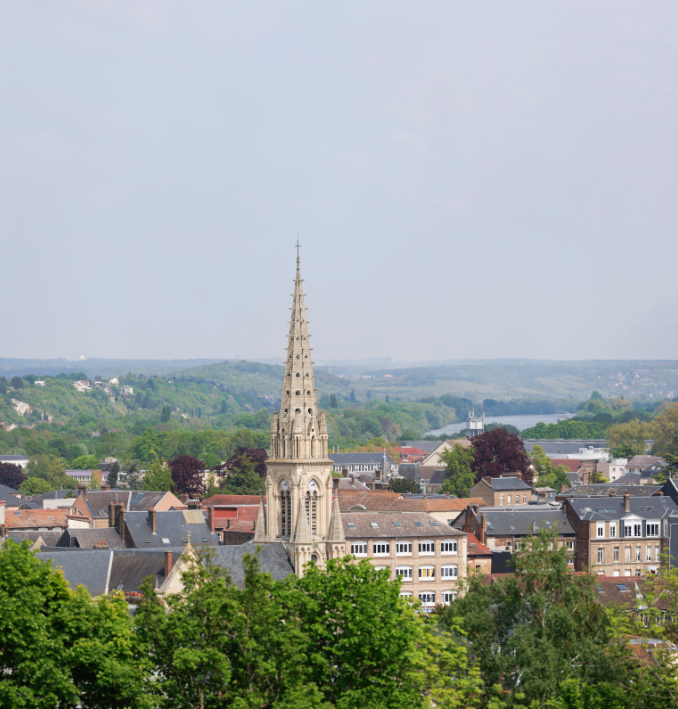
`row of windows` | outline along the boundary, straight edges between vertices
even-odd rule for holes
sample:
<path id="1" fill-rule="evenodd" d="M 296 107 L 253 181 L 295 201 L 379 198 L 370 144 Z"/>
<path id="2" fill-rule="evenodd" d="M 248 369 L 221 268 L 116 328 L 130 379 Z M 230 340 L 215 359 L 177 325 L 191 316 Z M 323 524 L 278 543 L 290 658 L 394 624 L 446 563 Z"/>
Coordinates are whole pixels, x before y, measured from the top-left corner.
<path id="1" fill-rule="evenodd" d="M 457 565 L 444 565 L 440 567 L 440 577 L 443 578 L 456 580 L 458 577 L 458 569 Z M 396 576 L 402 579 L 404 582 L 413 580 L 413 567 L 409 566 L 398 566 L 396 569 Z M 436 570 L 434 566 L 420 566 L 418 569 L 418 578 L 435 579 Z"/>
<path id="2" fill-rule="evenodd" d="M 521 504 L 520 501 L 520 495 L 514 495 L 515 501 L 516 502 L 512 502 L 512 496 L 507 494 L 506 499 L 506 504 L 509 505 L 513 504 L 517 505 Z M 528 504 L 527 495 L 523 493 L 522 498 L 522 504 Z M 499 505 L 504 505 L 504 495 L 499 495 Z"/>
<path id="3" fill-rule="evenodd" d="M 391 555 L 391 542 L 372 542 L 373 554 L 377 556 Z M 422 541 L 418 543 L 418 551 L 420 555 L 434 555 L 436 550 L 434 541 Z M 366 556 L 368 553 L 368 542 L 351 542 L 351 554 L 358 556 Z M 395 542 L 395 549 L 396 555 L 412 555 L 413 542 Z M 440 543 L 440 552 L 443 554 L 457 554 L 458 545 L 456 541 L 444 541 Z"/>
<path id="4" fill-rule="evenodd" d="M 642 546 L 638 545 L 634 549 L 630 546 L 624 547 L 624 562 L 643 562 Z M 647 562 L 660 562 L 660 557 L 661 547 L 657 545 L 653 547 L 649 545 L 645 547 L 645 555 L 644 560 Z M 606 562 L 605 555 L 605 548 L 600 546 L 597 550 L 597 563 L 602 564 Z M 612 562 L 620 562 L 620 547 L 613 547 Z"/>
<path id="5" fill-rule="evenodd" d="M 432 605 L 436 603 L 436 596 L 435 592 L 429 591 L 419 592 L 418 596 L 420 601 L 427 606 Z M 457 591 L 444 591 L 440 594 L 441 600 L 439 601 L 444 604 L 448 604 L 456 600 L 457 596 Z M 412 598 L 412 593 L 405 591 L 400 593 L 400 596 L 404 598 Z"/>
<path id="6" fill-rule="evenodd" d="M 642 537 L 642 523 L 638 522 L 623 522 L 623 533 L 624 537 Z M 660 526 L 659 522 L 646 522 L 646 537 L 659 537 L 660 533 Z M 599 521 L 596 525 L 596 538 L 605 538 L 605 523 Z M 609 538 L 617 538 L 617 523 L 612 521 L 609 525 Z"/>

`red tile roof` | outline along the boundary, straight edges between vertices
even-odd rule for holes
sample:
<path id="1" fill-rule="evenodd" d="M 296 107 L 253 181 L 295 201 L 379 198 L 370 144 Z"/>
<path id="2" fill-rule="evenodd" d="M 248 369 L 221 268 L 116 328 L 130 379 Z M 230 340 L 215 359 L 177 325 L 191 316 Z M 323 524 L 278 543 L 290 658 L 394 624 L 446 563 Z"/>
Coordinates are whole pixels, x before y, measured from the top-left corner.
<path id="1" fill-rule="evenodd" d="M 554 467 L 563 466 L 571 472 L 577 472 L 581 469 L 582 465 L 582 459 L 563 459 L 553 458 L 549 460 Z"/>
<path id="2" fill-rule="evenodd" d="M 63 508 L 59 509 L 24 509 L 17 512 L 13 511 L 7 511 L 6 516 L 6 525 L 8 529 L 24 529 L 60 527 L 64 529 L 68 527 L 68 518 L 70 517 L 84 521 L 90 519 L 85 517 L 77 517 L 70 514 L 70 508 Z"/>
<path id="3" fill-rule="evenodd" d="M 203 507 L 218 506 L 227 506 L 260 505 L 260 501 L 261 497 L 257 495 L 232 495 L 218 494 L 220 495 L 215 495 L 203 501 Z"/>
<path id="4" fill-rule="evenodd" d="M 491 549 L 485 545 L 480 543 L 480 542 L 474 534 L 469 533 L 467 539 L 467 552 L 468 556 L 485 555 L 491 555 L 492 553 Z"/>

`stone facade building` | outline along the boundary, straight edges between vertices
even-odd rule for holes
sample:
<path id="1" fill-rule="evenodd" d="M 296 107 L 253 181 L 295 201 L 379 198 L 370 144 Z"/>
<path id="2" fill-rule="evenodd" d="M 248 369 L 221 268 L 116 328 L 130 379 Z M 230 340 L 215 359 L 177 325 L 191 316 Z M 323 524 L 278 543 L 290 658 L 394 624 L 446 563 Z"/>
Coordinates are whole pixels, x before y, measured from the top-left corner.
<path id="1" fill-rule="evenodd" d="M 426 513 L 412 512 L 353 512 L 342 514 L 343 533 L 346 539 L 346 551 L 358 559 L 367 558 L 377 569 L 389 569 L 392 580 L 399 577 L 402 583 L 400 596 L 420 599 L 426 608 L 431 608 L 437 604 L 447 604 L 457 596 L 460 579 L 467 577 L 467 546 L 466 535 L 434 519 Z"/>
<path id="2" fill-rule="evenodd" d="M 267 462 L 266 493 L 266 506 L 262 500 L 256 523 L 255 543 L 283 542 L 297 574 L 302 575 L 304 565 L 311 561 L 323 565 L 328 559 L 345 556 L 345 543 L 338 504 L 333 504 L 332 461 L 328 456 L 328 431 L 324 412 L 318 411 L 310 346 L 299 258 L 297 264 L 286 357 L 280 413 L 274 413 L 270 431 L 270 457 Z"/>
<path id="3" fill-rule="evenodd" d="M 670 541 L 675 540 L 673 546 L 678 544 L 678 526 L 678 506 L 666 496 L 632 497 L 627 493 L 620 497 L 612 490 L 609 497 L 571 498 L 565 500 L 565 511 L 577 533 L 575 556 L 575 570 L 584 571 L 591 568 L 601 575 L 616 577 L 640 576 L 648 572 L 656 572 L 666 564 L 661 556 L 667 552 L 677 559 L 678 549 L 673 549 Z"/>
<path id="4" fill-rule="evenodd" d="M 527 505 L 533 499 L 531 486 L 526 483 L 517 475 L 502 475 L 498 478 L 484 477 L 470 490 L 469 497 L 481 497 L 488 506 L 521 505 Z"/>

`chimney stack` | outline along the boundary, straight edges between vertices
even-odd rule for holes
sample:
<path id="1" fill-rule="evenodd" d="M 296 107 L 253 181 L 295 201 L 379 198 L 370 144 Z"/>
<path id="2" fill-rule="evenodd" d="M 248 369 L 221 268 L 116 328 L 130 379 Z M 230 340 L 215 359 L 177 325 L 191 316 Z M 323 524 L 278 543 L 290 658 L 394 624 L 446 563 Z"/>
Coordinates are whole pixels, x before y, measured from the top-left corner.
<path id="1" fill-rule="evenodd" d="M 339 484 L 340 478 L 334 477 L 332 479 L 332 486 L 334 491 L 338 490 L 339 488 Z"/>
<path id="2" fill-rule="evenodd" d="M 107 482 L 102 482 L 101 486 L 101 490 L 103 491 L 107 491 L 111 489 L 111 487 L 109 483 Z"/>
<path id="3" fill-rule="evenodd" d="M 116 503 L 110 501 L 108 508 L 108 517 L 109 527 L 116 527 L 116 518 L 115 514 L 116 512 L 115 507 Z"/>
<path id="4" fill-rule="evenodd" d="M 211 533 L 215 533 L 215 528 L 214 509 L 212 505 L 207 508 L 207 523 Z"/>
<path id="5" fill-rule="evenodd" d="M 0 538 L 5 539 L 7 534 L 7 530 L 6 523 L 5 525 L 4 523 L 0 525 Z"/>
<path id="6" fill-rule="evenodd" d="M 86 485 L 81 484 L 79 485 L 78 486 L 78 490 L 79 494 L 82 494 L 87 501 L 88 497 L 88 489 Z"/>
<path id="7" fill-rule="evenodd" d="M 448 491 L 446 494 L 445 492 L 445 495 L 446 499 L 450 499 L 450 495 Z"/>
<path id="8" fill-rule="evenodd" d="M 348 478 L 349 476 L 349 469 L 346 467 L 345 466 L 342 470 L 342 475 L 344 478 Z"/>
<path id="9" fill-rule="evenodd" d="M 481 544 L 486 545 L 486 534 L 487 522 L 485 513 L 483 513 L 481 517 L 480 540 Z"/>
<path id="10" fill-rule="evenodd" d="M 625 512 L 629 512 L 630 510 L 630 497 L 629 493 L 625 493 L 623 497 L 624 497 L 624 508 Z"/>
<path id="11" fill-rule="evenodd" d="M 164 574 L 166 579 L 169 576 L 172 570 L 173 566 L 173 552 L 166 550 L 164 554 Z"/>
<path id="12" fill-rule="evenodd" d="M 148 512 L 148 523 L 151 528 L 152 534 L 157 534 L 157 514 L 155 508 L 151 507 Z"/>
<path id="13" fill-rule="evenodd" d="M 611 497 L 616 497 L 616 491 L 614 488 L 610 490 L 609 495 Z"/>
<path id="14" fill-rule="evenodd" d="M 179 500 L 186 506 L 189 500 L 189 496 L 188 495 L 184 493 L 185 494 L 181 494 Z"/>
<path id="15" fill-rule="evenodd" d="M 122 502 L 115 502 L 115 525 L 120 535 L 124 539 L 124 526 L 126 515 L 126 510 L 125 510 Z"/>

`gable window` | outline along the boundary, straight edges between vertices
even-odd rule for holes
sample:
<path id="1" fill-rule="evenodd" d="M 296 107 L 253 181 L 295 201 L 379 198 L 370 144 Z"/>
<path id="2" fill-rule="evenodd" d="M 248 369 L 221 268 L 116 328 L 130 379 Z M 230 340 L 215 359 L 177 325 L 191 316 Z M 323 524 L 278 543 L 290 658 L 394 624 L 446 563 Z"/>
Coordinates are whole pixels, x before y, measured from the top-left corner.
<path id="1" fill-rule="evenodd" d="M 432 579 L 435 578 L 435 567 L 431 566 L 421 566 L 418 571 L 419 578 L 428 578 Z"/>
<path id="2" fill-rule="evenodd" d="M 610 523 L 609 528 L 609 534 L 610 538 L 616 538 L 616 523 Z"/>
<path id="3" fill-rule="evenodd" d="M 357 556 L 367 556 L 367 543 L 363 542 L 351 542 L 351 554 Z"/>
<path id="4" fill-rule="evenodd" d="M 420 541 L 418 544 L 418 550 L 420 555 L 433 555 L 435 552 L 435 542 L 431 541 Z"/>
<path id="5" fill-rule="evenodd" d="M 374 556 L 385 556 L 390 555 L 390 542 L 382 542 L 378 543 L 373 543 Z"/>
<path id="6" fill-rule="evenodd" d="M 632 527 L 630 523 L 629 524 L 625 523 L 624 526 L 624 537 L 628 537 L 632 536 Z"/>
<path id="7" fill-rule="evenodd" d="M 404 554 L 411 555 L 412 551 L 412 542 L 397 542 L 396 545 L 396 554 Z"/>
<path id="8" fill-rule="evenodd" d="M 642 535 L 642 525 L 639 523 L 634 523 L 633 528 L 633 536 L 636 537 L 641 537 Z"/>
<path id="9" fill-rule="evenodd" d="M 445 542 L 444 540 L 441 544 L 441 554 L 457 554 L 457 541 L 451 541 Z"/>
<path id="10" fill-rule="evenodd" d="M 404 582 L 412 582 L 412 567 L 408 566 L 402 566 L 400 567 L 396 567 L 396 577 L 401 579 Z"/>
<path id="11" fill-rule="evenodd" d="M 649 521 L 646 525 L 646 537 L 659 537 L 659 523 L 655 522 L 651 523 Z"/>
<path id="12" fill-rule="evenodd" d="M 457 565 L 443 565 L 441 568 L 441 577 L 444 578 L 457 579 Z"/>

